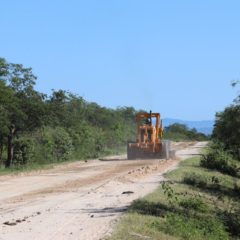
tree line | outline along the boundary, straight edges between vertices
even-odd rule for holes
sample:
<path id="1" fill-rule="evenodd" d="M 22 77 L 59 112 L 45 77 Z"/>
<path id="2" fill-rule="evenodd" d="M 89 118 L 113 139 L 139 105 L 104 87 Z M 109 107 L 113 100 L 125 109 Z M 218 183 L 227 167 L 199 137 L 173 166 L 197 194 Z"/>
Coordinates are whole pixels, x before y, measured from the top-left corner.
<path id="1" fill-rule="evenodd" d="M 182 140 L 189 141 L 205 141 L 209 140 L 209 136 L 207 136 L 204 134 L 199 132 L 194 128 L 190 129 L 184 124 L 176 123 L 174 123 L 164 128 L 164 134 L 165 138 L 175 141 L 184 141 Z"/>
<path id="2" fill-rule="evenodd" d="M 33 162 L 40 163 L 60 161 L 70 159 L 77 159 L 97 157 L 101 154 L 106 154 L 112 149 L 116 149 L 124 145 L 127 139 L 133 138 L 135 133 L 135 124 L 134 122 L 136 111 L 133 107 L 122 107 L 115 110 L 99 106 L 97 103 L 88 102 L 81 97 L 72 93 L 62 90 L 54 91 L 49 96 L 34 89 L 36 82 L 36 77 L 33 73 L 31 68 L 26 68 L 20 64 L 15 64 L 7 62 L 4 58 L 0 58 L 0 162 L 7 167 L 22 165 Z"/>
<path id="3" fill-rule="evenodd" d="M 126 148 L 126 144 L 128 140 L 134 140 L 136 136 L 135 116 L 138 111 L 132 107 L 121 107 L 116 109 L 112 109 L 100 106 L 96 103 L 86 101 L 82 97 L 67 91 L 61 90 L 53 90 L 51 94 L 47 95 L 38 91 L 34 88 L 36 83 L 37 78 L 34 74 L 31 68 L 27 68 L 20 64 L 9 63 L 4 58 L 0 58 L 0 166 L 4 166 L 8 168 L 12 166 L 22 166 L 34 163 L 41 164 L 68 160 L 69 159 L 78 159 L 93 158 L 121 151 Z M 190 130 L 185 126 L 176 124 L 165 129 L 165 138 L 169 138 L 175 140 L 205 140 L 205 136 L 199 133 L 194 129 Z"/>
<path id="4" fill-rule="evenodd" d="M 232 104 L 231 105 L 226 107 L 223 111 L 216 113 L 216 117 L 215 122 L 213 133 L 213 139 L 219 146 L 221 148 L 228 153 L 233 156 L 236 160 L 240 160 L 240 93 L 234 100 Z M 240 82 L 235 80 L 232 84 L 233 87 L 239 86 Z"/>

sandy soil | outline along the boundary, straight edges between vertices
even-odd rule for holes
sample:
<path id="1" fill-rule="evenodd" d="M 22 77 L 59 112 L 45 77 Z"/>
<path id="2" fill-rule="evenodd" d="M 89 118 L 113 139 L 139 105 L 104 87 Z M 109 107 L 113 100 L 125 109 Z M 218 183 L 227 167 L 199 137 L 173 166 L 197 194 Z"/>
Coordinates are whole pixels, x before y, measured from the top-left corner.
<path id="1" fill-rule="evenodd" d="M 185 159 L 199 153 L 199 151 L 206 145 L 206 141 L 192 144 L 180 143 L 175 145 L 177 159 L 173 160 L 125 160 L 126 156 L 111 158 L 104 161 L 96 160 L 85 162 L 76 162 L 55 167 L 54 169 L 40 171 L 14 176 L 0 176 L 0 240 L 6 240 L 14 239 L 23 240 L 75 239 L 84 239 L 90 240 L 101 239 L 105 236 L 111 233 L 112 227 L 120 216 L 126 209 L 133 200 L 143 196 L 151 192 L 159 186 L 159 182 L 163 180 L 163 173 L 176 168 L 180 160 Z"/>

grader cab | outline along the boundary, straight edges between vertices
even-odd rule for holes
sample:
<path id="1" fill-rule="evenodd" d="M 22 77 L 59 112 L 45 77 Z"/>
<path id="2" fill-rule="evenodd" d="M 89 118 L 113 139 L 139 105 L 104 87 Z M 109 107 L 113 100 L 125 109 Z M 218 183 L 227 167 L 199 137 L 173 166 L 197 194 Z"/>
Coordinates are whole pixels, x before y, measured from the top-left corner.
<path id="1" fill-rule="evenodd" d="M 162 141 L 163 133 L 163 128 L 159 113 L 152 113 L 150 110 L 150 113 L 138 113 L 136 116 L 137 130 L 137 134 L 136 141 L 132 142 L 128 142 L 127 149 L 127 159 L 159 159 L 164 158 L 168 159 L 170 152 L 170 141 Z"/>

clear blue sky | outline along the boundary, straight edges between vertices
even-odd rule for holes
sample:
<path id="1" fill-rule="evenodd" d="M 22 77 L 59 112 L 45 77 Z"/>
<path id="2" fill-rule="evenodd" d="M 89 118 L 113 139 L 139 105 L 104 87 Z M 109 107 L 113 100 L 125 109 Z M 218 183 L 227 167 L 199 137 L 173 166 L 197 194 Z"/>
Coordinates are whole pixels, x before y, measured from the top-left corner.
<path id="1" fill-rule="evenodd" d="M 210 0 L 201 1 L 173 0 L 168 1 L 154 0 L 104 0 L 88 1 L 74 0 L 43 0 L 39 1 L 27 0 L 0 0 L 1 5 L 0 24 L 1 34 L 0 43 L 0 56 L 6 58 L 8 62 L 21 63 L 28 67 L 32 67 L 34 72 L 38 77 L 36 89 L 45 93 L 51 93 L 51 89 L 61 89 L 68 90 L 83 96 L 86 100 L 96 102 L 104 106 L 114 108 L 118 106 L 132 106 L 138 109 L 143 109 L 161 112 L 162 116 L 191 120 L 214 119 L 215 112 L 222 110 L 225 106 L 230 104 L 236 95 L 236 91 L 230 87 L 231 80 L 240 79 L 240 1 Z"/>

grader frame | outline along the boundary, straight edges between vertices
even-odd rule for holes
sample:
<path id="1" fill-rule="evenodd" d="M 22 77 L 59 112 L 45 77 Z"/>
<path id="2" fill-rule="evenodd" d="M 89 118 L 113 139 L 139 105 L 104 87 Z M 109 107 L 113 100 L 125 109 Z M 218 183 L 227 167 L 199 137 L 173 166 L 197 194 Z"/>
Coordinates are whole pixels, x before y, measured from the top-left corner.
<path id="1" fill-rule="evenodd" d="M 150 110 L 150 113 L 143 112 L 136 115 L 137 131 L 137 136 L 135 141 L 128 142 L 127 149 L 127 155 L 128 159 L 143 159 L 150 158 L 148 159 L 157 158 L 169 158 L 169 141 L 162 141 L 163 133 L 163 128 L 159 113 L 152 113 Z"/>

